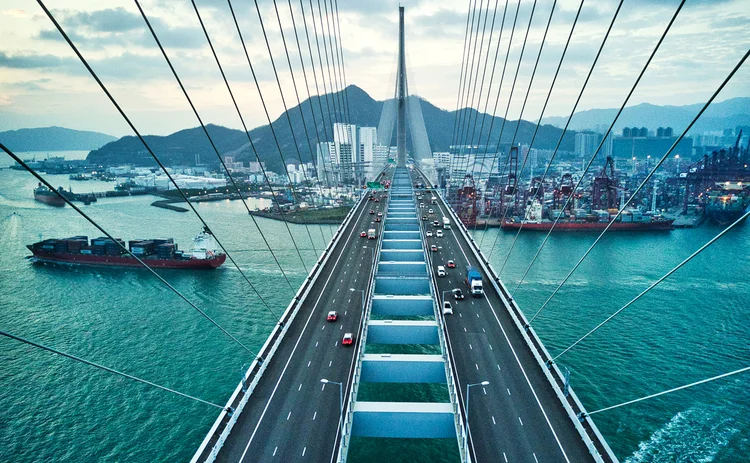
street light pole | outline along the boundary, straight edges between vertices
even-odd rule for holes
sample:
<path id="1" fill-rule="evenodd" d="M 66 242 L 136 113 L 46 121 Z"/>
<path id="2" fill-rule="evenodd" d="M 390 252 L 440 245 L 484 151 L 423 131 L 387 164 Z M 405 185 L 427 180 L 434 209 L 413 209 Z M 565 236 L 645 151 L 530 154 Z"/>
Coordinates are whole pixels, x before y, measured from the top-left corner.
<path id="1" fill-rule="evenodd" d="M 339 426 L 341 430 L 341 439 L 343 440 L 344 436 L 343 423 L 343 409 L 344 405 L 343 400 L 343 385 L 341 382 L 331 381 L 324 378 L 319 381 L 325 384 L 331 383 L 339 386 L 340 398 L 340 413 Z"/>
<path id="2" fill-rule="evenodd" d="M 469 450 L 468 445 L 468 440 L 470 432 L 469 416 L 469 412 L 470 408 L 469 409 L 470 388 L 478 385 L 485 386 L 489 385 L 489 381 L 483 381 L 479 383 L 468 384 L 466 390 L 467 390 L 466 399 L 466 428 L 465 449 L 465 453 L 468 455 Z"/>

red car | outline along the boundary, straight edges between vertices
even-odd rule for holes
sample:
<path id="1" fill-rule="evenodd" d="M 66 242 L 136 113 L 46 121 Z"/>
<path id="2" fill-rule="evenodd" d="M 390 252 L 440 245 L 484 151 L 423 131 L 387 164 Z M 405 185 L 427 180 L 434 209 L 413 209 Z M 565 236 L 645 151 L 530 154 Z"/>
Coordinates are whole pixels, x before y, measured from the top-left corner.
<path id="1" fill-rule="evenodd" d="M 353 343 L 353 334 L 351 333 L 345 333 L 342 341 L 342 345 L 352 345 Z"/>
<path id="2" fill-rule="evenodd" d="M 327 315 L 327 321 L 332 322 L 336 321 L 338 315 L 336 311 L 329 311 Z"/>
<path id="3" fill-rule="evenodd" d="M 431 251 L 433 252 L 437 252 L 438 250 L 438 249 L 436 245 L 432 245 L 431 247 Z"/>
<path id="4" fill-rule="evenodd" d="M 449 260 L 447 263 L 447 267 L 450 268 L 455 268 L 456 266 L 453 260 Z"/>
<path id="5" fill-rule="evenodd" d="M 380 217 L 376 217 L 374 221 L 377 222 L 381 222 L 381 218 Z"/>
<path id="6" fill-rule="evenodd" d="M 367 233 L 364 231 L 363 230 L 360 234 L 360 237 L 367 237 Z"/>

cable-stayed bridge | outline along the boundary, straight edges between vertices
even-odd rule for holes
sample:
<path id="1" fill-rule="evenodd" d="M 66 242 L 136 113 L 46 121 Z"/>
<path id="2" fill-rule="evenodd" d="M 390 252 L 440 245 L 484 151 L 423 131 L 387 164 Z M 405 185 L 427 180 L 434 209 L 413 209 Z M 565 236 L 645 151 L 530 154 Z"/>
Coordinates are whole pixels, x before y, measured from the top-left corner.
<path id="1" fill-rule="evenodd" d="M 617 461 L 590 415 L 604 410 L 586 411 L 565 376 L 549 353 L 499 277 L 467 229 L 433 184 L 435 177 L 408 163 L 407 122 L 411 131 L 411 158 L 423 158 L 430 148 L 421 116 L 409 108 L 419 100 L 409 97 L 406 74 L 403 14 L 401 7 L 399 57 L 393 114 L 383 114 L 380 127 L 389 135 L 396 124 L 397 165 L 386 167 L 378 178 L 391 180 L 391 188 L 365 193 L 345 218 L 283 314 L 261 301 L 279 322 L 258 353 L 249 349 L 192 302 L 182 298 L 255 358 L 226 405 L 207 403 L 222 410 L 192 461 L 346 461 L 353 437 L 447 440 L 460 461 Z M 473 102 L 479 71 L 472 54 L 461 74 L 467 86 L 460 89 L 459 100 Z M 477 120 L 469 117 L 455 126 L 456 145 L 472 146 Z M 467 19 L 467 49 L 476 48 L 480 19 L 474 24 L 474 8 Z M 373 397 L 367 390 L 369 384 L 390 384 L 395 397 Z M 472 296 L 466 283 L 469 267 L 479 274 L 483 290 Z M 318 19 L 313 15 L 313 25 L 337 30 L 336 15 L 330 23 L 326 5 L 326 20 L 318 3 Z M 325 61 L 338 62 L 344 56 L 329 34 Z M 418 397 L 413 391 L 427 385 L 436 386 L 444 393 Z M 83 63 L 87 63 L 49 11 L 42 7 Z M 156 387 L 160 386 L 72 356 L 76 360 Z M 350 111 L 342 91 L 336 112 L 343 117 Z M 139 132 L 107 91 L 108 96 L 139 137 Z M 41 345 L 3 332 L 6 336 L 44 349 Z M 711 99 L 745 61 L 747 53 Z M 311 151 L 317 128 L 313 137 L 304 133 Z M 252 281 L 230 257 L 249 285 Z M 456 298 L 455 287 L 463 290 L 465 298 Z M 341 84 L 345 82 L 344 66 L 339 66 Z M 320 97 L 321 127 L 326 123 Z M 473 171 L 473 166 L 461 166 L 459 172 Z M 191 101 L 191 107 L 205 131 L 204 125 Z M 107 88 L 86 65 L 103 90 Z M 188 101 L 189 95 L 172 69 Z M 156 162 L 160 160 L 141 138 Z M 276 139 L 279 155 L 283 161 L 282 147 Z M 224 77 L 228 93 L 233 94 L 228 80 Z M 0 147 L 28 168 L 4 146 Z M 254 66 L 245 48 L 248 66 Z M 223 69 L 218 56 L 214 54 L 218 68 Z M 160 44 L 166 62 L 170 58 Z M 318 62 L 324 66 L 318 47 Z"/>

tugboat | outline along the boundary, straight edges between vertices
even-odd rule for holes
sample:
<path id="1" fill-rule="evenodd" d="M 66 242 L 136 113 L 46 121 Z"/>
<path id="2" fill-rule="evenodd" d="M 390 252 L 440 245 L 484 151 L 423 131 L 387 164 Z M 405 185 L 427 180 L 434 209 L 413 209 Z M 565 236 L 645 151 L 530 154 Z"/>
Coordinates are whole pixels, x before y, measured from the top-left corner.
<path id="1" fill-rule="evenodd" d="M 34 190 L 34 199 L 45 204 L 57 207 L 64 207 L 66 203 L 63 199 L 54 192 L 47 187 L 39 183 L 37 187 Z M 58 191 L 62 190 L 61 186 Z"/>

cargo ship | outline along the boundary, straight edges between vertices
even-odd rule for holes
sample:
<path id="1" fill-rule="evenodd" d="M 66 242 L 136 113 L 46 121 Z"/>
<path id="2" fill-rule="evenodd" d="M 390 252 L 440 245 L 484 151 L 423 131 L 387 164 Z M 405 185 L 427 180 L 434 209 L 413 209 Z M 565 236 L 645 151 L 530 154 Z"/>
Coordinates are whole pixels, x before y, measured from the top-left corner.
<path id="1" fill-rule="evenodd" d="M 720 225 L 725 226 L 731 224 L 743 215 L 750 206 L 750 188 L 739 183 L 734 183 L 726 182 L 708 190 L 705 206 L 706 215 L 714 222 Z"/>
<path id="2" fill-rule="evenodd" d="M 66 204 L 64 200 L 53 191 L 40 183 L 34 190 L 34 199 L 45 204 L 57 207 L 62 207 Z"/>
<path id="3" fill-rule="evenodd" d="M 603 231 L 618 211 L 601 210 L 588 213 L 583 210 L 575 210 L 568 216 L 562 216 L 554 227 L 553 231 L 566 232 L 585 231 Z M 674 219 L 668 219 L 658 215 L 644 215 L 639 209 L 624 210 L 616 222 L 612 223 L 609 230 L 614 231 L 668 231 L 673 229 Z M 549 231 L 553 226 L 555 220 L 542 219 L 542 206 L 537 200 L 529 205 L 524 219 L 507 219 L 501 224 L 501 228 L 511 230 Z"/>
<path id="4" fill-rule="evenodd" d="M 115 241 L 106 237 L 95 238 L 89 241 L 87 236 L 76 236 L 64 239 L 48 239 L 26 246 L 34 254 L 30 258 L 33 262 L 118 267 L 138 267 L 143 265 L 132 256 L 135 255 L 152 268 L 185 269 L 212 269 L 220 266 L 226 261 L 226 253 L 217 253 L 214 239 L 210 232 L 205 229 L 194 238 L 193 248 L 189 251 L 180 251 L 172 238 L 166 239 L 133 240 L 128 242 L 128 249 L 132 255 L 124 251 L 125 242 L 117 237 Z"/>

